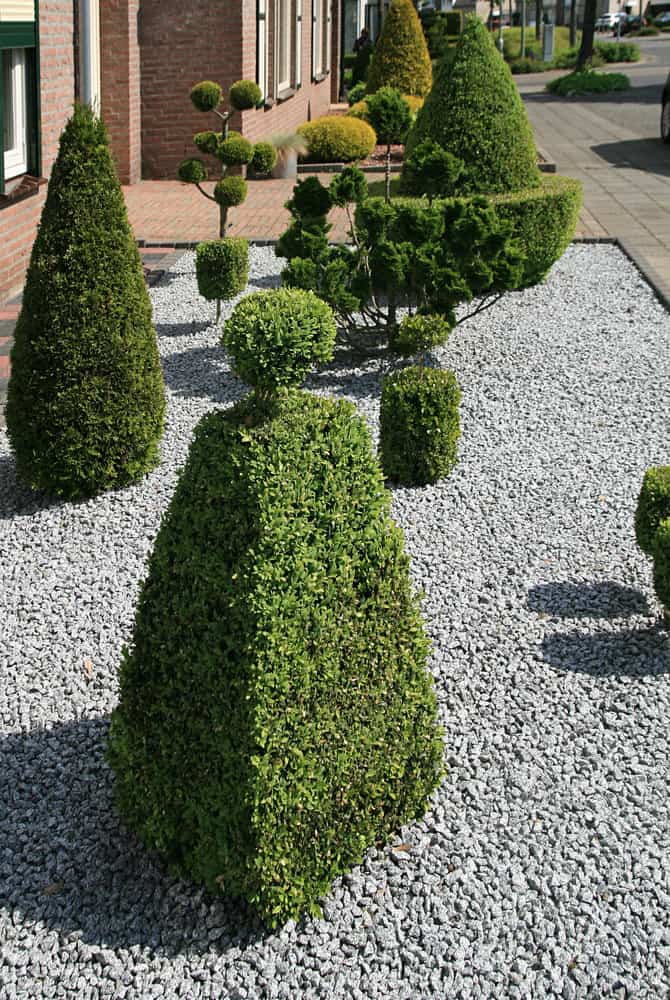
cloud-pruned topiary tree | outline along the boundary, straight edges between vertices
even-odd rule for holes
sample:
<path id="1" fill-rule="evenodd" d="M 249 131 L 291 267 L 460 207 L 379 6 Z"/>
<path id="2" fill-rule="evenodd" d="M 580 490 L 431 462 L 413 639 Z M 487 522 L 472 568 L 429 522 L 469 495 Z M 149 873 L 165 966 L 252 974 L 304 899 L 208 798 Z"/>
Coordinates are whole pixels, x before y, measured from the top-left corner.
<path id="1" fill-rule="evenodd" d="M 432 65 L 423 30 L 412 0 L 393 0 L 386 15 L 370 61 L 366 83 L 366 92 L 371 94 L 386 86 L 399 90 L 403 94 L 423 96 L 430 90 L 432 79 Z"/>
<path id="2" fill-rule="evenodd" d="M 423 140 L 430 139 L 462 161 L 465 165 L 458 184 L 458 195 L 481 193 L 491 194 L 512 192 L 537 186 L 540 180 L 533 134 L 520 96 L 510 72 L 483 23 L 474 16 L 469 18 L 457 44 L 454 58 L 440 60 L 432 88 L 419 112 L 406 144 L 406 156 L 411 157 L 414 150 Z"/>
<path id="3" fill-rule="evenodd" d="M 19 474 L 34 487 L 72 500 L 88 496 L 135 481 L 157 462 L 165 402 L 156 338 L 140 257 L 128 222 L 123 196 L 110 154 L 106 129 L 89 107 L 77 106 L 62 134 L 25 283 L 22 309 L 16 326 L 6 412 L 7 427 Z"/>
<path id="4" fill-rule="evenodd" d="M 116 774 L 116 798 L 121 815 L 144 843 L 211 890 L 247 899 L 272 926 L 317 910 L 334 877 L 361 861 L 364 850 L 422 814 L 441 773 L 443 749 L 432 683 L 427 668 L 428 646 L 400 530 L 390 518 L 389 499 L 365 422 L 350 403 L 320 398 L 294 388 L 314 360 L 332 357 L 336 329 L 331 309 L 310 292 L 284 289 L 243 298 L 223 330 L 237 372 L 255 386 L 251 394 L 231 409 L 209 414 L 201 421 L 169 509 L 161 525 L 139 601 L 132 644 L 121 666 L 120 702 L 112 717 L 108 758 Z"/>

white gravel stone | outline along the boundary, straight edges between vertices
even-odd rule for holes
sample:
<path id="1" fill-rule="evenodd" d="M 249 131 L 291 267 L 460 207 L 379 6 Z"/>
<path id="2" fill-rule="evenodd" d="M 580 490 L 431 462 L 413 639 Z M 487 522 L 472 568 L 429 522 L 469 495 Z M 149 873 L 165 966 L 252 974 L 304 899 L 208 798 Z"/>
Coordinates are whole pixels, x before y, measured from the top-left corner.
<path id="1" fill-rule="evenodd" d="M 168 391 L 168 413 L 160 467 L 135 486 L 76 505 L 44 502 L 17 483 L 5 433 L 0 436 L 0 608 L 0 997 L 411 998 L 662 997 L 670 994 L 670 803 L 669 799 L 670 639 L 661 629 L 649 564 L 633 543 L 633 514 L 644 468 L 670 461 L 670 319 L 633 266 L 612 246 L 572 246 L 542 286 L 505 297 L 495 308 L 458 328 L 436 358 L 456 371 L 463 391 L 460 461 L 450 479 L 422 489 L 394 489 L 393 510 L 405 533 L 434 648 L 431 662 L 446 733 L 447 774 L 424 819 L 398 833 L 410 850 L 370 849 L 358 870 L 338 880 L 324 903 L 324 915 L 269 933 L 243 907 L 169 876 L 119 825 L 111 804 L 112 777 L 103 756 L 121 648 L 130 636 L 134 605 L 145 564 L 198 418 L 246 391 L 234 378 L 212 323 L 214 309 L 197 296 L 192 255 L 186 254 L 151 293 Z M 309 381 L 313 391 L 353 400 L 377 436 L 381 362 L 356 361 L 344 352 Z M 274 285 L 280 268 L 271 248 L 251 250 L 250 289 Z"/>

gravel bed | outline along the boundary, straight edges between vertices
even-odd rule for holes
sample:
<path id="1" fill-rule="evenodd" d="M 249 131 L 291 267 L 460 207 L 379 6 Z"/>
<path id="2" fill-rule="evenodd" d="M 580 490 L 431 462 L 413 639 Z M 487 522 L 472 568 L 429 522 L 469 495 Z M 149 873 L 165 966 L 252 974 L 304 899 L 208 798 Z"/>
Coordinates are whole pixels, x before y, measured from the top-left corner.
<path id="1" fill-rule="evenodd" d="M 669 803 L 670 639 L 661 629 L 648 561 L 635 548 L 631 522 L 644 468 L 670 460 L 670 319 L 632 265 L 612 246 L 572 246 L 543 286 L 508 296 L 492 310 L 458 328 L 437 357 L 457 372 L 463 390 L 461 460 L 451 478 L 430 488 L 394 490 L 393 511 L 404 529 L 431 636 L 449 772 L 424 821 L 400 831 L 394 846 L 368 852 L 361 867 L 335 882 L 322 916 L 268 934 L 243 907 L 169 876 L 118 824 L 111 803 L 112 781 L 103 754 L 121 647 L 129 638 L 139 580 L 196 421 L 212 407 L 226 405 L 241 394 L 211 323 L 214 309 L 197 296 L 191 254 L 185 255 L 152 294 L 169 396 L 162 466 L 133 487 L 74 506 L 41 502 L 16 482 L 5 433 L 0 434 L 0 532 L 2 632 L 0 659 L 0 998 L 235 998 L 658 997 L 670 995 L 670 832 Z M 379 406 L 380 362 L 355 367 L 345 352 L 310 381 L 314 391 L 353 399 L 375 430 Z M 280 269 L 271 249 L 252 249 L 250 288 L 272 286 Z"/>

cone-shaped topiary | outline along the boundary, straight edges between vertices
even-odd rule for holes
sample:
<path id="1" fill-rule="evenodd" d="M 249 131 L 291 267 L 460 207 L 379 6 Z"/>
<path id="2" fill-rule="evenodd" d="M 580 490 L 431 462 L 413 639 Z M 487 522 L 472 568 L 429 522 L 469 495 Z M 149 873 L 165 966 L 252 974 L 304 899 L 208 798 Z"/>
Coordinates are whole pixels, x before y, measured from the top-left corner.
<path id="1" fill-rule="evenodd" d="M 423 96 L 430 90 L 432 79 L 432 66 L 423 30 L 412 0 L 393 0 L 386 15 L 370 61 L 365 89 L 369 95 L 386 86 L 392 87 L 404 94 Z"/>
<path id="2" fill-rule="evenodd" d="M 425 139 L 431 139 L 465 163 L 465 169 L 459 181 L 459 194 L 512 192 L 537 186 L 540 180 L 533 134 L 520 96 L 510 72 L 483 23 L 477 17 L 470 17 L 458 42 L 453 59 L 441 61 L 437 69 L 433 87 L 418 115 L 406 143 L 406 156 L 410 157 L 417 145 Z"/>
<path id="3" fill-rule="evenodd" d="M 280 340 L 275 322 L 306 364 L 334 337 L 333 316 L 321 302 L 313 322 L 322 328 L 313 338 L 265 306 L 243 322 L 227 340 L 236 363 L 259 388 L 231 410 L 209 414 L 201 422 L 169 510 L 162 523 L 140 597 L 132 646 L 121 667 L 120 703 L 112 718 L 108 758 L 117 775 L 116 800 L 124 820 L 150 847 L 209 888 L 248 899 L 271 926 L 313 911 L 334 877 L 360 861 L 364 850 L 422 813 L 441 772 L 442 740 L 436 721 L 436 700 L 426 665 L 428 647 L 400 530 L 390 519 L 389 502 L 367 428 L 352 404 L 314 397 L 289 387 L 265 394 L 267 367 Z M 295 382 L 305 368 L 296 355 L 283 364 L 275 384 Z M 301 293 L 295 300 L 308 307 L 309 300 Z"/>
<path id="4" fill-rule="evenodd" d="M 123 196 L 109 152 L 107 130 L 88 107 L 77 106 L 61 137 L 59 153 L 52 171 L 39 229 L 33 248 L 13 347 L 6 417 L 8 431 L 20 475 L 34 487 L 72 499 L 92 495 L 136 480 L 156 463 L 164 409 L 164 394 L 155 333 L 139 255 L 127 218 Z"/>

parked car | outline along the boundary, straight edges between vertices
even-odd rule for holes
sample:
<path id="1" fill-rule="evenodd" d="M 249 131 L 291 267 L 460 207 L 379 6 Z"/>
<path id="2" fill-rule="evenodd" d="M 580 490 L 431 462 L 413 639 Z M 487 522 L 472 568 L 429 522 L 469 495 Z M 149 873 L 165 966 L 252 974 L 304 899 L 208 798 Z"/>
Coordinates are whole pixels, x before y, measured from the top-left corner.
<path id="1" fill-rule="evenodd" d="M 653 18 L 653 24 L 659 27 L 663 27 L 670 24 L 670 11 L 666 11 Z"/>
<path id="2" fill-rule="evenodd" d="M 669 73 L 664 86 L 662 97 L 661 128 L 661 138 L 664 143 L 670 144 L 670 73 Z"/>
<path id="3" fill-rule="evenodd" d="M 627 15 L 621 18 L 621 23 L 619 27 L 615 26 L 614 31 L 615 35 L 619 29 L 621 36 L 637 30 L 644 26 L 645 22 L 643 18 L 638 15 Z"/>
<path id="4" fill-rule="evenodd" d="M 606 13 L 597 18 L 595 22 L 595 31 L 607 31 L 615 28 L 619 15 L 616 13 L 612 12 L 610 13 Z"/>

